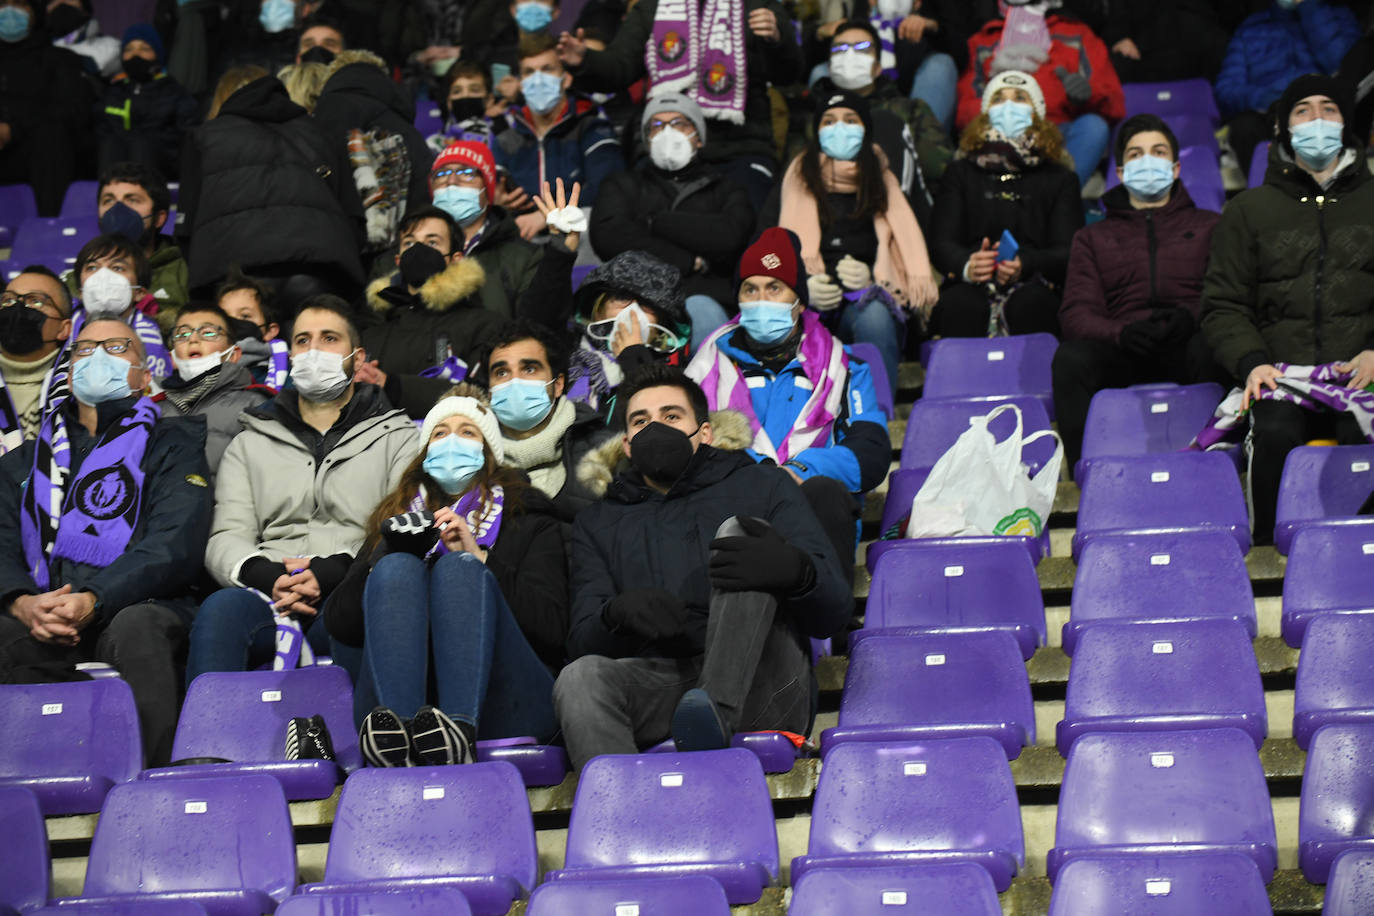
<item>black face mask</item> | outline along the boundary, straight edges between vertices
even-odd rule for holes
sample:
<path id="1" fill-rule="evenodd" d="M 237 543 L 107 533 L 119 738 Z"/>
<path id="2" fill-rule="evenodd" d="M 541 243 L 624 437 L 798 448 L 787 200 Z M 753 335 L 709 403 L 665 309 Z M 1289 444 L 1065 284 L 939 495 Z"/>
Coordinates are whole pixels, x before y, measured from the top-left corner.
<path id="1" fill-rule="evenodd" d="M 118 234 L 135 243 L 141 243 L 147 231 L 143 216 L 123 202 L 116 202 L 100 216 L 98 223 L 102 234 Z"/>
<path id="2" fill-rule="evenodd" d="M 468 120 L 481 117 L 485 114 L 486 106 L 485 98 L 460 98 L 451 100 L 449 104 L 450 112 L 455 122 L 461 123 Z"/>
<path id="3" fill-rule="evenodd" d="M 300 55 L 301 63 L 318 63 L 327 65 L 333 62 L 336 56 L 334 52 L 327 48 L 321 45 L 316 45 Z"/>
<path id="4" fill-rule="evenodd" d="M 447 269 L 448 263 L 444 255 L 428 245 L 417 242 L 401 254 L 399 268 L 404 282 L 410 287 L 418 289 L 429 279 Z"/>
<path id="5" fill-rule="evenodd" d="M 86 25 L 91 18 L 91 14 L 80 8 L 64 4 L 49 12 L 47 16 L 47 27 L 50 34 L 55 37 L 62 37 Z"/>
<path id="6" fill-rule="evenodd" d="M 689 435 L 673 427 L 655 421 L 642 428 L 630 441 L 630 462 L 646 478 L 661 485 L 670 485 L 678 480 L 687 469 L 694 454 Z"/>
<path id="7" fill-rule="evenodd" d="M 123 61 L 123 69 L 125 73 L 134 83 L 148 83 L 154 76 L 159 67 L 156 61 L 151 61 L 139 56 L 136 56 Z"/>
<path id="8" fill-rule="evenodd" d="M 48 316 L 37 310 L 21 305 L 0 309 L 0 347 L 10 354 L 21 355 L 31 353 L 42 347 L 45 342 L 42 335 L 43 325 Z"/>

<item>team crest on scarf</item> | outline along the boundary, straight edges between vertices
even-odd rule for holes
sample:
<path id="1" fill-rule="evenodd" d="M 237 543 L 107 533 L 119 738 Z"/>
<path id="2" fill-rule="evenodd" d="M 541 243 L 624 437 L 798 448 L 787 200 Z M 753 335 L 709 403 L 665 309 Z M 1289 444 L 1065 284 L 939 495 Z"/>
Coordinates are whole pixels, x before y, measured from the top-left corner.
<path id="1" fill-rule="evenodd" d="M 77 484 L 75 494 L 76 505 L 85 514 L 98 521 L 105 521 L 125 515 L 131 507 L 137 493 L 137 487 L 127 469 L 122 464 L 111 467 L 102 468 L 80 480 Z"/>
<path id="2" fill-rule="evenodd" d="M 730 92 L 734 84 L 734 80 L 723 63 L 715 63 L 707 72 L 704 77 L 704 85 L 707 91 L 715 95 L 724 95 Z"/>
<path id="3" fill-rule="evenodd" d="M 665 62 L 673 63 L 681 59 L 688 49 L 686 43 L 677 31 L 668 31 L 657 45 L 658 56 Z"/>
<path id="4" fill-rule="evenodd" d="M 657 0 L 651 39 L 645 43 L 645 61 L 651 99 L 666 93 L 684 93 L 697 102 L 706 118 L 742 125 L 745 121 L 744 111 L 748 81 L 746 55 L 746 8 L 743 0 Z"/>

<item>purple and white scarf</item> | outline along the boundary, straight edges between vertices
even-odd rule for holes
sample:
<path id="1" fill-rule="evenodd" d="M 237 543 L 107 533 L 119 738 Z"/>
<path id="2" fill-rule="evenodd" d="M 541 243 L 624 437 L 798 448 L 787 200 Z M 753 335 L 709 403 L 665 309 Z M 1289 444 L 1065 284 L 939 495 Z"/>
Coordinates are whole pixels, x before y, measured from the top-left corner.
<path id="1" fill-rule="evenodd" d="M 803 333 L 798 355 L 803 372 L 812 385 L 812 392 L 783 442 L 774 444 L 754 411 L 747 382 L 736 364 L 718 345 L 719 339 L 734 333 L 740 324 L 737 316 L 709 336 L 686 369 L 686 374 L 701 385 L 711 410 L 728 409 L 739 411 L 747 418 L 754 436 L 752 446 L 755 451 L 781 464 L 808 448 L 828 442 L 843 403 L 848 375 L 848 358 L 841 343 L 824 326 L 814 311 L 805 308 L 802 313 Z"/>
<path id="2" fill-rule="evenodd" d="M 455 384 L 466 379 L 469 373 L 469 369 L 466 362 L 453 355 L 451 349 L 442 362 L 437 365 L 422 370 L 417 374 L 423 378 L 440 378 Z"/>
<path id="3" fill-rule="evenodd" d="M 280 391 L 285 384 L 289 375 L 290 366 L 289 347 L 284 340 L 275 339 L 269 342 L 269 361 L 263 383 L 274 389 Z"/>
<path id="4" fill-rule="evenodd" d="M 1260 399 L 1290 402 L 1312 411 L 1328 410 L 1350 413 L 1367 440 L 1374 442 L 1374 393 L 1366 389 L 1351 389 L 1344 386 L 1353 373 L 1338 371 L 1336 362 L 1310 366 L 1296 366 L 1283 363 L 1274 363 L 1283 375 L 1277 381 L 1277 389 L 1261 388 Z M 1213 416 L 1189 446 L 1193 450 L 1207 450 L 1243 440 L 1249 428 L 1247 412 L 1241 410 L 1243 390 L 1235 387 L 1216 409 Z"/>
<path id="5" fill-rule="evenodd" d="M 451 507 L 452 511 L 466 522 L 478 546 L 489 549 L 494 545 L 499 535 L 503 519 L 504 489 L 498 485 L 491 488 L 489 500 L 484 501 L 481 487 L 474 487 L 460 497 Z M 423 486 L 412 501 L 408 511 L 417 512 L 426 510 L 426 492 Z M 435 558 L 449 552 L 441 537 L 427 553 L 425 559 Z"/>
<path id="6" fill-rule="evenodd" d="M 12 399 L 5 385 L 3 377 L 0 374 L 0 455 L 21 446 L 23 439 L 23 429 L 19 416 Z"/>
<path id="7" fill-rule="evenodd" d="M 46 591 L 51 587 L 50 563 L 58 557 L 97 567 L 106 567 L 124 552 L 136 528 L 142 503 L 144 475 L 141 465 L 153 426 L 160 416 L 160 409 L 149 397 L 141 397 L 131 410 L 109 425 L 83 463 L 80 478 L 72 483 L 70 441 L 59 404 L 44 419 L 36 444 L 33 469 L 23 495 L 21 514 L 21 533 L 26 563 L 36 586 Z"/>
<path id="8" fill-rule="evenodd" d="M 699 9 L 698 0 L 658 0 L 651 39 L 644 50 L 650 98 L 665 93 L 684 93 L 697 102 L 705 117 L 742 125 L 746 122 L 744 110 L 748 82 L 746 60 L 746 9 L 744 0 L 705 0 Z"/>

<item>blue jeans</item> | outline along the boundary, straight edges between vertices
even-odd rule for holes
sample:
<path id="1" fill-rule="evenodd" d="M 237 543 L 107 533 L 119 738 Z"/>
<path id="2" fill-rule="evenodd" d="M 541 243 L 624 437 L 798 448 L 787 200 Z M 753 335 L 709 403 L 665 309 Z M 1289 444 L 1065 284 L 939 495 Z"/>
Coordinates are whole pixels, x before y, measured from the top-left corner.
<path id="1" fill-rule="evenodd" d="M 941 124 L 946 134 L 950 133 L 956 106 L 956 92 L 959 75 L 958 70 L 951 56 L 943 53 L 930 53 L 923 59 L 915 74 L 909 97 L 925 101 Z"/>
<path id="2" fill-rule="evenodd" d="M 552 703 L 553 677 L 526 640 L 495 579 L 480 561 L 465 553 L 444 554 L 431 567 L 414 555 L 395 553 L 381 558 L 368 577 L 364 594 L 365 634 L 360 689 L 402 717 L 410 717 L 430 700 L 431 679 L 437 695 L 435 704 L 453 719 L 473 724 L 482 739 L 531 735 L 546 742 L 558 731 Z"/>
<path id="3" fill-rule="evenodd" d="M 1092 112 L 1080 116 L 1067 124 L 1060 126 L 1066 149 L 1073 158 L 1075 171 L 1079 179 L 1080 187 L 1086 184 L 1105 154 L 1110 136 L 1110 127 L 1102 117 Z"/>
<path id="4" fill-rule="evenodd" d="M 712 297 L 701 294 L 686 296 L 685 306 L 690 318 L 692 326 L 690 343 L 692 352 L 696 352 L 706 337 L 729 320 L 729 316 L 725 309 Z"/>
<path id="5" fill-rule="evenodd" d="M 872 298 L 867 300 L 844 305 L 839 317 L 838 335 L 843 342 L 850 343 L 860 342 L 873 344 L 880 352 L 889 383 L 895 387 L 901 346 L 901 326 L 887 306 L 880 299 Z"/>
<path id="6" fill-rule="evenodd" d="M 213 671 L 238 671 L 251 670 L 272 662 L 275 654 L 276 617 L 265 601 L 253 593 L 243 588 L 223 588 L 211 594 L 200 607 L 191 628 L 186 677 L 188 686 L 200 674 Z M 317 617 L 300 619 L 309 642 L 316 655 L 329 655 L 328 633 Z"/>

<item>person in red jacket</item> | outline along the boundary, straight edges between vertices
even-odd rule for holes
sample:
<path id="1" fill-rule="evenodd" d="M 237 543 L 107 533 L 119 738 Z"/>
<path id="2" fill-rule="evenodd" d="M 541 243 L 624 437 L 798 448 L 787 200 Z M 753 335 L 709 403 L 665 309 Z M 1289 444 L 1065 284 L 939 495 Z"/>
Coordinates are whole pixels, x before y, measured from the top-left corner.
<path id="1" fill-rule="evenodd" d="M 1121 126 L 1115 147 L 1121 185 L 1103 195 L 1107 218 L 1077 232 L 1072 243 L 1060 319 L 1063 340 L 1053 359 L 1054 410 L 1070 467 L 1078 460 L 1089 403 L 1099 389 L 1149 382 L 1218 382 L 1231 385 L 1214 361 L 1197 325 L 1203 279 L 1212 233 L 1220 215 L 1196 207 L 1178 177 L 1178 140 L 1157 115 L 1135 115 Z"/>
<path id="2" fill-rule="evenodd" d="M 1081 184 L 1085 185 L 1106 152 L 1111 124 L 1125 117 L 1124 95 L 1105 44 L 1082 21 L 1053 12 L 1062 0 L 998 0 L 1004 18 L 989 21 L 968 40 L 968 64 L 958 84 L 957 128 L 961 130 L 981 113 L 984 90 L 990 78 L 1005 70 L 1032 72 L 1043 91 L 1047 108 L 1046 117 L 1060 128 Z"/>

